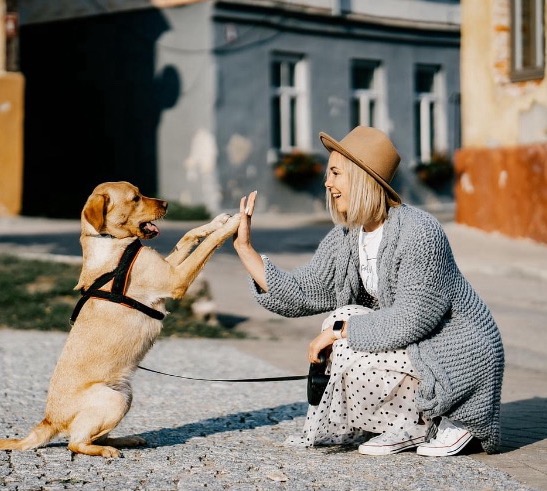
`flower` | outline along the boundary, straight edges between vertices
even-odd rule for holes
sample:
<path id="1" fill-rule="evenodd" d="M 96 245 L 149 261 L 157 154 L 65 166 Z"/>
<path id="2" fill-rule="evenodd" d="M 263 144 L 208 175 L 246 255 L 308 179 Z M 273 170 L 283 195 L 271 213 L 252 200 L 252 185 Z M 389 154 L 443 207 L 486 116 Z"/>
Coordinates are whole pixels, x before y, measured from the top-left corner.
<path id="1" fill-rule="evenodd" d="M 273 166 L 274 173 L 277 178 L 285 183 L 294 187 L 302 187 L 307 185 L 316 177 L 324 173 L 324 167 L 320 160 L 316 156 L 298 150 L 294 150 L 286 154 L 281 154 L 280 158 Z"/>
<path id="2" fill-rule="evenodd" d="M 439 189 L 451 181 L 454 175 L 454 170 L 452 162 L 449 156 L 443 153 L 433 153 L 430 162 L 420 162 L 415 168 L 415 172 L 420 180 L 429 186 L 435 189 Z"/>

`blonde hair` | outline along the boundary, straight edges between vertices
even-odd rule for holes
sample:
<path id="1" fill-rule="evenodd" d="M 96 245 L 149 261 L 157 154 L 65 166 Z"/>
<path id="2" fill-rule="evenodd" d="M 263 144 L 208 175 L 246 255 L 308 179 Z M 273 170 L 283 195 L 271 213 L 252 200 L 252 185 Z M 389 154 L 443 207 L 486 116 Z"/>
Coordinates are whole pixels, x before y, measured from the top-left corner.
<path id="1" fill-rule="evenodd" d="M 326 193 L 326 203 L 332 219 L 335 224 L 341 224 L 351 228 L 360 227 L 367 223 L 373 222 L 382 223 L 387 219 L 389 208 L 399 206 L 400 203 L 391 198 L 385 189 L 371 176 L 357 165 L 336 151 L 332 151 L 329 160 L 329 165 L 333 164 L 347 174 L 349 183 L 349 203 L 347 212 L 342 213 L 337 210 L 335 200 L 327 188 Z"/>

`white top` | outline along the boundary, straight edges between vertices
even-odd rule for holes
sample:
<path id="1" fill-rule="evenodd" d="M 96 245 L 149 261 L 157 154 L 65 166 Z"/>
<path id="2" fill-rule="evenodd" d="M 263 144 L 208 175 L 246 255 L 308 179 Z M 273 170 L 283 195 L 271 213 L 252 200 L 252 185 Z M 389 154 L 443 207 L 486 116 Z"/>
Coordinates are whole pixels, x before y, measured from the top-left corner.
<path id="1" fill-rule="evenodd" d="M 377 255 L 383 232 L 383 224 L 372 232 L 366 232 L 362 227 L 359 236 L 359 249 L 360 273 L 363 284 L 368 293 L 377 299 L 378 284 L 377 267 Z"/>

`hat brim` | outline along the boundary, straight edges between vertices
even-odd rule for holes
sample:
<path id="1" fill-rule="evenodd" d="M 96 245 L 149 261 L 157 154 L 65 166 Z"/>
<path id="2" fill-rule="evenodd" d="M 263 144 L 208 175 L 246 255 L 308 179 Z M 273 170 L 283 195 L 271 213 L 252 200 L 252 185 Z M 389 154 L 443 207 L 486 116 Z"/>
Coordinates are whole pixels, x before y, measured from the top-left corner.
<path id="1" fill-rule="evenodd" d="M 348 151 L 336 140 L 329 135 L 323 132 L 319 132 L 320 139 L 325 148 L 330 152 L 335 151 L 341 154 L 364 170 L 380 184 L 396 202 L 401 203 L 402 201 L 398 193 L 386 181 L 364 162 L 356 157 Z"/>

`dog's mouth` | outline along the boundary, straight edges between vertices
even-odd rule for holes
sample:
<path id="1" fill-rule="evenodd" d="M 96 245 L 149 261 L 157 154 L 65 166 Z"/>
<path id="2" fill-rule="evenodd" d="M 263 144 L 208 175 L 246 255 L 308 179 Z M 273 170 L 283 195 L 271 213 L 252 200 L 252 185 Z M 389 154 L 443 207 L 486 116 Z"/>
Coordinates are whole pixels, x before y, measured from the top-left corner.
<path id="1" fill-rule="evenodd" d="M 159 229 L 154 223 L 150 222 L 144 222 L 139 225 L 139 228 L 145 238 L 148 239 L 156 237 L 160 233 Z"/>

